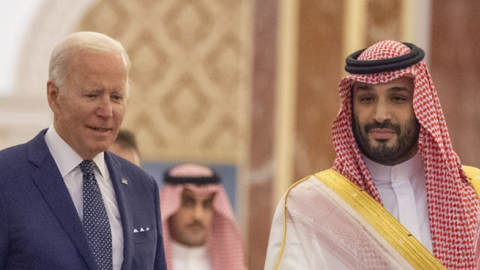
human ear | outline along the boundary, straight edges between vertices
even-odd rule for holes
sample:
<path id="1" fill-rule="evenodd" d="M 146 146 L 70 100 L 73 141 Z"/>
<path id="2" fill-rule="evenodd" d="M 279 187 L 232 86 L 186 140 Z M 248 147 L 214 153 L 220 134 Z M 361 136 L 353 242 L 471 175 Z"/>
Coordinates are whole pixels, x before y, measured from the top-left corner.
<path id="1" fill-rule="evenodd" d="M 54 113 L 58 113 L 59 107 L 58 103 L 59 89 L 55 84 L 54 82 L 50 81 L 48 81 L 47 84 L 47 95 L 48 103 L 51 109 Z"/>

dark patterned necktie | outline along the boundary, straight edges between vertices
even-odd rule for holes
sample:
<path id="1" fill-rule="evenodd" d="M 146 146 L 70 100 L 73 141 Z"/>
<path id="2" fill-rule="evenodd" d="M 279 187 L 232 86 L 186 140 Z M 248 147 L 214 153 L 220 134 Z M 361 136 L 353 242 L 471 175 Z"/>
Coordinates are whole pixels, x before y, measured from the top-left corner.
<path id="1" fill-rule="evenodd" d="M 83 175 L 83 223 L 87 236 L 89 242 L 99 268 L 103 270 L 112 269 L 112 243 L 111 230 L 105 206 L 102 197 L 101 192 L 94 174 L 94 162 L 91 160 L 84 160 L 80 165 Z"/>

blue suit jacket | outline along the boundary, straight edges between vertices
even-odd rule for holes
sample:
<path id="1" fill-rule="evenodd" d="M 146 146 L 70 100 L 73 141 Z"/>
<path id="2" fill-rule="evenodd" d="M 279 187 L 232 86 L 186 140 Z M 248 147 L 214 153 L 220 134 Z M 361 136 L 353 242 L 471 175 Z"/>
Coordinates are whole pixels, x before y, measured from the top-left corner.
<path id="1" fill-rule="evenodd" d="M 28 143 L 16 146 L 0 151 L 0 269 L 97 269 L 94 257 L 90 247 L 81 221 L 62 177 L 44 139 L 45 129 Z M 109 152 L 105 152 L 105 160 L 110 173 L 121 217 L 124 239 L 124 261 L 121 269 L 167 269 L 165 261 L 157 184 L 153 178 L 135 165 Z"/>

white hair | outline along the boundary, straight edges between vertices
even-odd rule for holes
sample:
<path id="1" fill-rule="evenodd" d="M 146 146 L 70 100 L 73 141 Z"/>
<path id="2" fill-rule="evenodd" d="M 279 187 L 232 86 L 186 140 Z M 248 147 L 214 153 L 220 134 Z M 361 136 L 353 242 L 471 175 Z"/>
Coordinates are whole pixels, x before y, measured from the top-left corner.
<path id="1" fill-rule="evenodd" d="M 129 91 L 128 74 L 130 63 L 128 55 L 122 45 L 117 41 L 106 35 L 100 33 L 83 31 L 84 32 L 78 32 L 71 34 L 62 40 L 54 49 L 51 56 L 49 66 L 49 80 L 55 83 L 59 88 L 64 86 L 69 73 L 68 66 L 69 62 L 74 58 L 76 53 L 82 50 L 105 51 L 117 52 L 121 54 L 124 61 L 126 74 L 126 90 L 127 96 Z"/>

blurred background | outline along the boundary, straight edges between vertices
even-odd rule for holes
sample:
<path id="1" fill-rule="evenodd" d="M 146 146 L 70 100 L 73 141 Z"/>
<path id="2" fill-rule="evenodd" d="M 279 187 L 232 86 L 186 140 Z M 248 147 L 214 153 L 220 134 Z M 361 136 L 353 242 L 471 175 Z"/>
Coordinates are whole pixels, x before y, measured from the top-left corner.
<path id="1" fill-rule="evenodd" d="M 131 90 L 123 127 L 134 132 L 138 141 L 144 169 L 152 173 L 159 183 L 164 169 L 180 162 L 194 162 L 211 166 L 222 174 L 243 235 L 247 252 L 247 264 L 251 270 L 263 269 L 271 220 L 276 206 L 282 195 L 292 183 L 308 175 L 328 168 L 332 165 L 335 155 L 331 139 L 331 127 L 339 107 L 337 84 L 344 75 L 344 59 L 349 54 L 384 39 L 415 43 L 426 51 L 426 60 L 441 101 L 453 145 L 463 164 L 480 167 L 480 90 L 480 53 L 478 48 L 480 40 L 480 2 L 475 0 L 450 1 L 444 0 L 141 0 L 0 0 L 0 149 L 26 142 L 51 123 L 52 117 L 45 95 L 50 53 L 55 45 L 69 33 L 84 30 L 104 33 L 120 41 L 126 49 L 132 62 L 130 77 Z"/>

